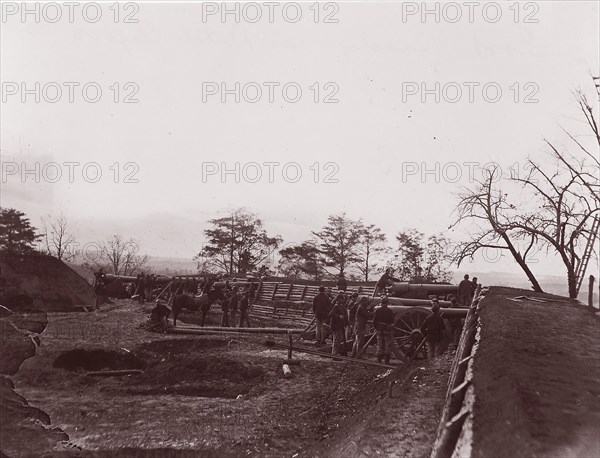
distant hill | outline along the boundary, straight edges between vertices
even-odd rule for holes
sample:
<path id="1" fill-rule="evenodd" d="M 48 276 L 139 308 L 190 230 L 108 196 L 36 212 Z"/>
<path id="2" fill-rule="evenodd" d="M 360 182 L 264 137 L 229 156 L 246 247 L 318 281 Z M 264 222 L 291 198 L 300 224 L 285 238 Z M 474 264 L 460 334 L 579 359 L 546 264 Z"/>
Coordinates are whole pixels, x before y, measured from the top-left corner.
<path id="1" fill-rule="evenodd" d="M 148 263 L 149 270 L 155 273 L 159 273 L 167 275 L 178 274 L 184 275 L 197 274 L 197 262 L 191 259 L 162 257 L 151 257 Z"/>
<path id="2" fill-rule="evenodd" d="M 148 273 L 152 273 L 168 275 L 174 275 L 176 274 L 185 275 L 197 274 L 197 263 L 190 259 L 159 257 L 150 257 L 150 258 L 144 270 Z M 93 271 L 87 267 L 83 265 L 82 260 L 78 260 L 71 263 L 67 262 L 66 264 L 74 270 L 91 284 L 94 280 Z"/>

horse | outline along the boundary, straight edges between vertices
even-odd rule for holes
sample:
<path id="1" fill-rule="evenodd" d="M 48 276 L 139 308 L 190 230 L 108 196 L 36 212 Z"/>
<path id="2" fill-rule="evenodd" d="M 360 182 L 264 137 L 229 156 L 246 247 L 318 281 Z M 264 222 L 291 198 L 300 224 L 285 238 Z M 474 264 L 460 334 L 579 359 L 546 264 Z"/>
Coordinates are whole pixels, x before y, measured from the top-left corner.
<path id="1" fill-rule="evenodd" d="M 206 316 L 212 304 L 225 299 L 225 297 L 221 288 L 213 288 L 208 293 L 204 292 L 197 296 L 185 293 L 176 294 L 173 298 L 172 307 L 174 326 L 176 326 L 176 321 L 182 309 L 197 311 L 201 309 L 202 313 L 201 326 L 204 326 Z"/>

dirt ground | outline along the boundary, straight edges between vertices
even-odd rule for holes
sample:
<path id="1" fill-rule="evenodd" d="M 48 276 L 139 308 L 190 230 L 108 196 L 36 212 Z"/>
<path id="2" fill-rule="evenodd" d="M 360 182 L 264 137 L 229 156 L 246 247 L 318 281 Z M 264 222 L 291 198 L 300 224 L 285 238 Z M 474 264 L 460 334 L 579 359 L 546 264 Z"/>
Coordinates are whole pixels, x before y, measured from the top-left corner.
<path id="1" fill-rule="evenodd" d="M 476 377 L 474 414 L 473 457 L 487 457 L 502 449 L 502 456 L 521 457 L 591 458 L 600 456 L 600 320 L 597 314 L 585 307 L 556 296 L 533 293 L 529 291 L 507 288 L 493 287 L 482 303 L 481 319 L 481 344 L 477 351 L 473 367 Z M 522 295 L 539 298 L 548 302 L 509 300 Z"/>
<path id="2" fill-rule="evenodd" d="M 52 424 L 61 428 L 69 435 L 72 448 L 58 450 L 52 455 L 73 454 L 84 456 L 216 456 L 385 456 L 424 457 L 430 453 L 445 393 L 451 356 L 444 356 L 433 362 L 417 361 L 402 369 L 394 371 L 295 353 L 300 364 L 292 367 L 293 378 L 284 379 L 281 365 L 288 351 L 268 349 L 265 344 L 266 336 L 219 335 L 195 336 L 151 333 L 140 326 L 146 319 L 151 307 L 124 300 L 105 306 L 97 313 L 48 313 L 49 322 L 36 356 L 26 361 L 14 378 L 16 390 L 51 416 Z M 141 374 L 118 377 L 94 377 L 86 375 L 86 371 L 104 369 L 144 369 Z M 208 322 L 215 324 L 220 320 L 220 312 L 211 310 Z M 197 321 L 195 316 L 182 314 L 183 323 Z M 267 336 L 272 340 L 285 343 L 286 336 Z M 395 381 L 391 400 L 387 395 L 391 379 Z M 260 320 L 259 325 L 272 326 L 276 323 Z M 315 348 L 310 342 L 303 342 L 304 346 Z"/>

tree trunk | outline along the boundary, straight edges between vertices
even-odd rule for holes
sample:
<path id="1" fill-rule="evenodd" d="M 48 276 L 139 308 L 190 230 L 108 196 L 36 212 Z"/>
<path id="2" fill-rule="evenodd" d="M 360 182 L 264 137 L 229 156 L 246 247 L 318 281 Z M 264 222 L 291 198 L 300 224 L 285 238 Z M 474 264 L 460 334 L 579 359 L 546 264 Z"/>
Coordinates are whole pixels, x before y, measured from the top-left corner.
<path id="1" fill-rule="evenodd" d="M 517 261 L 527 276 L 532 285 L 533 291 L 543 293 L 543 291 L 539 283 L 525 262 L 521 260 L 521 261 L 517 260 Z"/>
<path id="2" fill-rule="evenodd" d="M 572 268 L 568 268 L 567 271 L 568 288 L 569 296 L 572 300 L 577 298 L 577 280 L 575 272 Z"/>
<path id="3" fill-rule="evenodd" d="M 535 292 L 543 292 L 541 287 L 535 276 L 526 263 L 518 251 L 514 247 L 508 236 L 504 233 L 500 233 L 501 237 L 503 238 L 515 260 L 519 265 L 525 273 L 530 281 Z"/>

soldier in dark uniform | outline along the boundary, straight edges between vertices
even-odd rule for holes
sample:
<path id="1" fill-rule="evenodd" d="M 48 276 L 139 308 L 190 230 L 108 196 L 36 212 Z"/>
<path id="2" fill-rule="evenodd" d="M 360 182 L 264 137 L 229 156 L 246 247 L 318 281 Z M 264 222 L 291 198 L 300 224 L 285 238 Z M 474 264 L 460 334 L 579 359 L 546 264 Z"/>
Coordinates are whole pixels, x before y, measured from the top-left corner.
<path id="1" fill-rule="evenodd" d="M 345 340 L 344 332 L 345 334 L 345 328 L 347 324 L 347 315 L 344 306 L 344 302 L 341 300 L 335 303 L 329 314 L 330 322 L 330 328 L 333 335 L 333 339 L 332 354 L 335 355 L 339 354 L 345 356 L 346 356 Z"/>
<path id="2" fill-rule="evenodd" d="M 244 289 L 241 293 L 241 297 L 239 303 L 240 316 L 239 321 L 239 327 L 244 327 L 244 322 L 247 327 L 251 327 L 249 316 L 249 305 L 250 307 L 249 298 L 249 291 Z"/>
<path id="3" fill-rule="evenodd" d="M 391 309 L 388 307 L 389 301 L 387 297 L 383 297 L 380 304 L 381 305 L 375 312 L 373 320 L 373 324 L 377 333 L 377 361 L 381 363 L 383 358 L 386 364 L 389 364 L 391 355 L 394 349 L 393 332 L 394 315 Z"/>
<path id="4" fill-rule="evenodd" d="M 432 359 L 437 356 L 441 355 L 441 346 L 445 333 L 445 328 L 443 320 L 440 315 L 440 307 L 438 303 L 432 300 L 432 306 L 431 308 L 432 314 L 426 318 L 421 327 L 421 331 L 426 340 L 428 353 L 428 357 Z"/>
<path id="5" fill-rule="evenodd" d="M 463 305 L 469 306 L 472 299 L 472 290 L 473 292 L 472 284 L 469 280 L 469 275 L 465 274 L 463 280 L 459 283 L 458 290 L 458 302 Z"/>
<path id="6" fill-rule="evenodd" d="M 224 287 L 223 292 L 225 297 L 222 301 L 221 306 L 222 312 L 221 327 L 230 327 L 229 318 L 229 308 L 231 296 L 230 292 L 225 288 Z"/>
<path id="7" fill-rule="evenodd" d="M 338 278 L 337 285 L 338 290 L 341 291 L 346 291 L 347 289 L 347 282 L 343 274 L 340 274 Z"/>
<path id="8" fill-rule="evenodd" d="M 144 272 L 142 272 L 142 273 L 138 275 L 138 282 L 137 286 L 138 296 L 138 303 L 140 304 L 144 304 L 146 299 L 146 280 Z"/>
<path id="9" fill-rule="evenodd" d="M 376 284 L 374 296 L 382 295 L 386 293 L 386 288 L 394 281 L 400 281 L 393 277 L 391 272 L 391 268 L 387 268 Z"/>
<path id="10" fill-rule="evenodd" d="M 165 333 L 167 332 L 169 325 L 168 321 L 168 317 L 171 313 L 169 308 L 158 300 L 157 299 L 156 305 L 151 312 L 150 317 L 150 321 L 149 326 L 151 330 L 157 331 Z"/>
<path id="11" fill-rule="evenodd" d="M 94 274 L 95 278 L 94 287 L 96 297 L 95 302 L 95 309 L 98 310 L 100 305 L 105 302 L 105 295 L 106 275 L 102 267 L 99 271 Z"/>
<path id="12" fill-rule="evenodd" d="M 356 315 L 356 311 L 358 307 L 358 292 L 353 292 L 347 306 L 348 310 L 348 320 L 347 339 L 351 341 L 354 337 L 354 331 Z"/>

